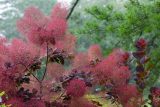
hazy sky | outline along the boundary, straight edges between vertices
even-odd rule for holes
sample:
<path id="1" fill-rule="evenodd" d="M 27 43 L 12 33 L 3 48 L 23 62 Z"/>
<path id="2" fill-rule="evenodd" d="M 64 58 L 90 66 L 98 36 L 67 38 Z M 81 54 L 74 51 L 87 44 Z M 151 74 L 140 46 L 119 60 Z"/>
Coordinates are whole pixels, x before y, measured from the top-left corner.
<path id="1" fill-rule="evenodd" d="M 70 3 L 74 0 L 56 0 L 59 2 L 68 3 L 66 4 L 70 5 Z"/>

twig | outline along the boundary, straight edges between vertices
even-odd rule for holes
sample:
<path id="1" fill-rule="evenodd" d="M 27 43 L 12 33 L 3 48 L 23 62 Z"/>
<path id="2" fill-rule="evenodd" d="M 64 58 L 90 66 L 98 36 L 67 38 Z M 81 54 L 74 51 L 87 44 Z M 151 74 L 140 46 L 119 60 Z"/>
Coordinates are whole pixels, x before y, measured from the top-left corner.
<path id="1" fill-rule="evenodd" d="M 96 99 L 105 98 L 107 97 L 98 97 L 94 98 L 88 98 L 91 99 Z"/>
<path id="2" fill-rule="evenodd" d="M 55 101 L 61 98 L 65 93 L 65 91 L 63 91 L 55 100 Z"/>
<path id="3" fill-rule="evenodd" d="M 49 54 L 48 50 L 49 46 L 48 48 L 48 42 L 47 42 L 46 46 L 47 44 L 46 50 L 47 54 L 46 58 L 47 57 L 46 62 L 45 66 L 46 64 L 43 76 L 39 83 L 40 87 L 39 85 L 40 91 L 40 101 L 42 97 L 42 87 L 43 89 L 42 83 L 46 75 L 47 71 L 48 66 L 47 68 L 48 62 L 48 52 Z"/>
<path id="4" fill-rule="evenodd" d="M 45 69 L 43 76 L 39 83 L 40 83 L 40 101 L 42 97 L 42 92 L 43 88 L 42 83 L 46 75 L 47 70 L 48 66 L 47 68 L 48 62 L 49 53 L 48 55 L 49 52 L 48 49 L 49 51 L 48 43 L 47 41 L 46 46 L 47 44 L 46 50 L 47 54 L 46 58 Z"/>
<path id="5" fill-rule="evenodd" d="M 143 34 L 143 30 L 142 30 L 139 35 L 139 39 Z"/>
<path id="6" fill-rule="evenodd" d="M 28 73 L 31 73 L 34 78 L 39 82 L 41 81 L 33 74 L 34 73 L 29 70 L 31 69 L 28 69 L 28 67 L 21 63 L 21 65 L 22 65 L 26 68 L 24 69 L 30 72 Z"/>
<path id="7" fill-rule="evenodd" d="M 47 54 L 46 59 L 45 70 L 42 78 L 41 81 L 43 81 L 47 71 L 48 66 L 47 68 L 48 62 L 49 52 L 48 51 L 49 47 L 48 46 L 48 42 L 47 45 L 47 49 L 46 47 Z"/>
<path id="8" fill-rule="evenodd" d="M 72 7 L 69 13 L 66 18 L 68 20 L 73 12 L 76 6 L 80 0 L 76 0 L 76 1 Z"/>
<path id="9" fill-rule="evenodd" d="M 42 98 L 42 89 L 43 91 L 42 81 L 40 81 L 39 83 L 40 87 L 39 85 L 40 91 L 40 101 Z"/>

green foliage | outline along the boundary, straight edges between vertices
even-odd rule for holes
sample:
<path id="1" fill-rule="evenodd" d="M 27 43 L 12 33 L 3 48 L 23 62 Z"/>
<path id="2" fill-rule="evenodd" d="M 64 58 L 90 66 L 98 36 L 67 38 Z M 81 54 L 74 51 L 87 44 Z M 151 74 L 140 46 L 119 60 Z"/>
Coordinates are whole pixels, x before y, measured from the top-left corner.
<path id="1" fill-rule="evenodd" d="M 0 106 L 1 107 L 8 107 L 4 104 L 3 104 L 1 105 Z"/>
<path id="2" fill-rule="evenodd" d="M 1 92 L 0 93 L 0 103 L 2 99 L 1 97 L 5 95 L 5 92 L 3 91 Z M 0 107 L 8 107 L 10 106 L 6 106 L 5 104 L 0 104 Z"/>
<path id="3" fill-rule="evenodd" d="M 160 56 L 159 58 L 160 50 L 159 52 L 160 46 L 160 42 L 157 40 L 160 40 L 160 30 L 159 24 L 160 26 L 160 1 L 158 0 L 145 0 L 145 2 L 142 0 L 128 0 L 130 1 L 124 3 L 121 7 L 116 7 L 113 5 L 109 4 L 105 6 L 96 5 L 85 9 L 85 13 L 89 14 L 88 19 L 84 20 L 86 21 L 81 22 L 82 27 L 77 27 L 77 29 L 74 28 L 73 34 L 74 33 L 79 36 L 79 44 L 83 44 L 84 40 L 88 40 L 88 44 L 92 44 L 97 43 L 101 45 L 104 54 L 107 55 L 113 48 L 117 48 L 122 47 L 123 49 L 132 51 L 134 50 L 134 46 L 133 45 L 135 41 L 136 40 L 141 37 L 142 37 L 148 40 L 149 45 L 148 49 L 148 53 L 151 58 L 150 65 L 154 65 L 151 70 L 151 73 L 148 80 L 148 85 L 151 86 L 155 85 L 154 83 L 159 84 L 157 83 L 156 83 L 160 75 L 159 66 L 160 68 Z M 86 47 L 89 45 L 85 45 Z"/>

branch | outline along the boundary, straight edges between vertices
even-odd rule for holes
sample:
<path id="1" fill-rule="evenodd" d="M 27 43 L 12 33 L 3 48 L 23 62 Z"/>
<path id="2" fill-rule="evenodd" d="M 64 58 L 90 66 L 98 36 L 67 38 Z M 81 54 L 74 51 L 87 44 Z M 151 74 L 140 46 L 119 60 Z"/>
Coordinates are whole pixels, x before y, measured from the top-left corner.
<path id="1" fill-rule="evenodd" d="M 41 99 L 43 95 L 42 96 L 43 93 L 42 92 L 43 88 L 42 83 L 46 75 L 48 62 L 49 53 L 49 49 L 48 42 L 46 43 L 47 47 L 46 46 L 47 57 L 46 55 L 47 59 L 46 57 L 45 69 L 42 79 L 40 81 L 40 85 L 39 83 L 40 87 L 40 101 Z"/>
<path id="2" fill-rule="evenodd" d="M 86 10 L 87 14 L 88 13 L 97 19 L 99 19 L 99 17 L 95 14 L 89 10 Z"/>
<path id="3" fill-rule="evenodd" d="M 31 74 L 39 83 L 40 81 L 34 74 L 26 65 L 22 63 L 18 63 L 17 66 L 19 64 L 25 67 L 25 71 L 24 69 L 25 72 L 26 70 L 29 71 L 30 75 Z"/>
<path id="4" fill-rule="evenodd" d="M 46 47 L 47 54 L 46 58 L 47 56 L 46 61 L 46 65 L 45 63 L 46 67 L 45 65 L 45 70 L 41 81 L 43 81 L 47 71 L 48 60 L 49 54 L 48 49 L 49 51 L 48 42 L 47 45 L 47 49 Z"/>
<path id="5" fill-rule="evenodd" d="M 76 1 L 72 7 L 69 13 L 66 18 L 68 20 L 73 12 L 76 6 L 80 0 L 76 0 Z"/>
<path id="6" fill-rule="evenodd" d="M 64 90 L 55 100 L 56 101 L 60 99 L 62 97 L 64 97 L 62 96 L 66 93 L 65 92 Z"/>
<path id="7" fill-rule="evenodd" d="M 155 49 L 154 45 L 155 47 L 155 43 L 154 43 L 158 36 L 156 35 L 152 37 L 148 44 L 148 47 L 147 52 L 151 53 L 151 49 L 153 49 L 151 48 Z M 154 47 L 152 47 L 152 46 L 153 46 Z"/>
<path id="8" fill-rule="evenodd" d="M 143 31 L 141 31 L 139 35 L 139 39 L 143 34 Z"/>
<path id="9" fill-rule="evenodd" d="M 153 36 L 153 37 L 149 42 L 149 46 L 153 46 L 155 41 L 156 40 L 158 36 L 157 35 Z"/>

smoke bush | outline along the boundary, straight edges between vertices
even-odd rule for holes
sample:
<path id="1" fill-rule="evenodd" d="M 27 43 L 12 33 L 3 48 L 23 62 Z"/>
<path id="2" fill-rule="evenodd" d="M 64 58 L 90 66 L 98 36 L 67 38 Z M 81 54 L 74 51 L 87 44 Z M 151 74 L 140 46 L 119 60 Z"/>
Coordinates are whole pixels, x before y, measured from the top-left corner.
<path id="1" fill-rule="evenodd" d="M 18 38 L 14 38 L 11 42 L 6 39 L 8 38 L 0 38 L 0 92 L 5 91 L 6 94 L 1 97 L 2 99 L 1 103 L 13 107 L 98 107 L 103 105 L 92 99 L 87 99 L 85 95 L 93 94 L 118 105 L 126 107 L 138 107 L 146 102 L 145 101 L 143 95 L 143 91 L 146 85 L 145 81 L 149 73 L 144 67 L 144 64 L 148 62 L 147 53 L 146 49 L 148 44 L 146 40 L 142 38 L 136 41 L 135 45 L 136 51 L 132 53 L 130 52 L 126 52 L 121 49 L 114 49 L 109 55 L 105 57 L 102 55 L 102 51 L 99 45 L 97 44 L 90 46 L 87 52 L 80 52 L 76 51 L 76 37 L 70 33 L 69 33 L 66 19 L 68 11 L 58 3 L 52 9 L 51 15 L 47 16 L 41 12 L 37 7 L 28 7 L 25 11 L 23 17 L 17 21 L 17 27 L 19 31 L 24 37 L 23 39 Z M 159 99 L 160 92 L 158 87 L 153 87 L 149 96 L 149 99 L 154 107 L 159 107 L 160 103 Z M 132 74 L 129 60 L 134 58 L 137 62 L 136 67 L 136 74 L 134 77 Z M 136 82 L 131 82 L 129 81 L 134 78 Z M 98 85 L 102 88 L 97 89 Z"/>

